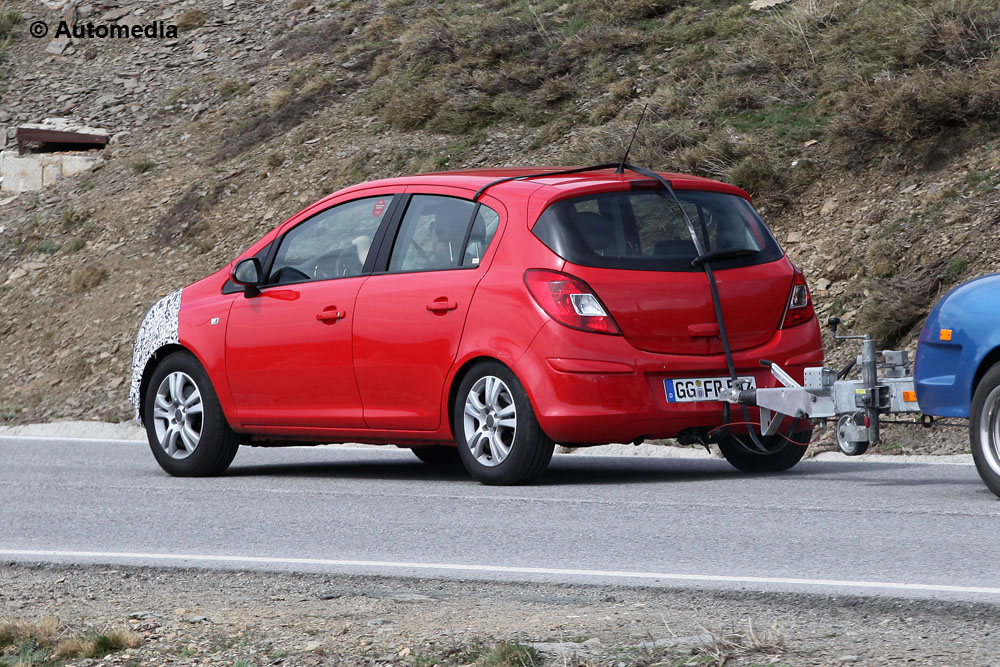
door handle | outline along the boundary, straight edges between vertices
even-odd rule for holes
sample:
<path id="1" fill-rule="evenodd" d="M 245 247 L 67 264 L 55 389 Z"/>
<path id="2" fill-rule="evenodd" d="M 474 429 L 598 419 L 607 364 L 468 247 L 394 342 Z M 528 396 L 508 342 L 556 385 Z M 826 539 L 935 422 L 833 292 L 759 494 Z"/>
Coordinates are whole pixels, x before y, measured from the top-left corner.
<path id="1" fill-rule="evenodd" d="M 445 312 L 457 309 L 458 305 L 456 301 L 450 301 L 446 299 L 439 299 L 441 300 L 436 300 L 426 305 L 427 311 L 436 312 Z"/>
<path id="2" fill-rule="evenodd" d="M 328 322 L 334 322 L 345 317 L 346 313 L 345 311 L 336 309 L 334 306 L 329 308 L 325 309 L 316 315 L 316 319 L 319 321 Z"/>
<path id="3" fill-rule="evenodd" d="M 704 323 L 702 324 L 692 324 L 688 326 L 688 331 L 691 336 L 698 337 L 713 337 L 721 335 L 718 323 Z"/>

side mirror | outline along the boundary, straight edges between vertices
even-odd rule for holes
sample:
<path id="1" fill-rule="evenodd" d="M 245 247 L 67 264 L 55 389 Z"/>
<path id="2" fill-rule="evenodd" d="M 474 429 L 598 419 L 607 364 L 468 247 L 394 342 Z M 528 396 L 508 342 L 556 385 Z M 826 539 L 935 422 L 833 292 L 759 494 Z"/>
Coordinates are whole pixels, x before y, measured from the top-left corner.
<path id="1" fill-rule="evenodd" d="M 250 297 L 256 296 L 260 293 L 258 288 L 262 281 L 262 266 L 260 261 L 256 256 L 239 261 L 233 269 L 230 276 L 234 283 L 243 287 L 245 296 Z"/>

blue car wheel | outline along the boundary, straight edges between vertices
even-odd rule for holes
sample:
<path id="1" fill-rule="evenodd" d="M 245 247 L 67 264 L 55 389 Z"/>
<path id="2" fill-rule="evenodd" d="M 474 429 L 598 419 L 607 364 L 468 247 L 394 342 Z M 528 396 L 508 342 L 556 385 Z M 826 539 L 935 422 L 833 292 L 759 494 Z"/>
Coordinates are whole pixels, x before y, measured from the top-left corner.
<path id="1" fill-rule="evenodd" d="M 1000 496 L 1000 364 L 993 366 L 985 375 L 977 386 L 973 399 L 970 423 L 970 438 L 973 457 L 978 471 L 984 483 L 995 494 Z"/>

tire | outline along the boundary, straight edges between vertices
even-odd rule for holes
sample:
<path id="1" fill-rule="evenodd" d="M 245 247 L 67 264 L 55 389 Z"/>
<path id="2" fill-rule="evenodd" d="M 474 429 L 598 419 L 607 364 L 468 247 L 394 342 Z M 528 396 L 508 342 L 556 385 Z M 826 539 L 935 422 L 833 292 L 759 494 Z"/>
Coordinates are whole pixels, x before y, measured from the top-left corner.
<path id="1" fill-rule="evenodd" d="M 432 446 L 420 446 L 411 448 L 411 450 L 416 457 L 425 463 L 432 465 L 455 465 L 461 463 L 461 459 L 457 447 L 440 445 Z"/>
<path id="2" fill-rule="evenodd" d="M 166 356 L 152 374 L 144 400 L 143 413 L 148 442 L 155 458 L 164 471 L 173 476 L 186 477 L 219 475 L 226 470 L 237 453 L 239 442 L 237 434 L 229 427 L 207 374 L 194 356 L 187 352 L 177 352 Z"/>
<path id="3" fill-rule="evenodd" d="M 993 366 L 980 381 L 974 392 L 970 417 L 970 443 L 974 461 L 978 472 L 985 485 L 996 495 L 1000 497 L 1000 364 Z"/>
<path id="4" fill-rule="evenodd" d="M 483 362 L 471 368 L 459 386 L 454 407 L 453 428 L 461 461 L 472 477 L 486 485 L 511 485 L 528 483 L 536 478 L 546 468 L 552 457 L 555 444 L 541 429 L 524 388 L 512 371 L 498 362 Z"/>
<path id="5" fill-rule="evenodd" d="M 812 436 L 812 429 L 794 432 L 789 438 L 796 442 L 790 442 L 779 434 L 762 438 L 763 445 L 773 453 L 763 454 L 750 449 L 749 436 L 739 436 L 749 444 L 744 444 L 733 435 L 723 436 L 719 441 L 719 447 L 727 461 L 734 467 L 742 471 L 751 473 L 778 472 L 789 469 L 798 463 L 804 455 Z"/>

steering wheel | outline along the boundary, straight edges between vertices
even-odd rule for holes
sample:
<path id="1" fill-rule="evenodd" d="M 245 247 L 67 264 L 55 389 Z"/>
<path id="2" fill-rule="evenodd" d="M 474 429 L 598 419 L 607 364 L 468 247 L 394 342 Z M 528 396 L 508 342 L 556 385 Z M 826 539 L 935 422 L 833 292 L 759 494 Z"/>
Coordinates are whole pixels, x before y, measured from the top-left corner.
<path id="1" fill-rule="evenodd" d="M 321 280 L 339 277 L 338 269 L 338 265 L 340 250 L 334 250 L 326 253 L 311 261 L 312 267 L 311 273 L 313 278 Z"/>
<path id="2" fill-rule="evenodd" d="M 363 269 L 363 266 L 358 256 L 358 249 L 354 245 L 350 245 L 336 255 L 335 268 L 335 277 L 346 277 L 360 275 Z"/>

